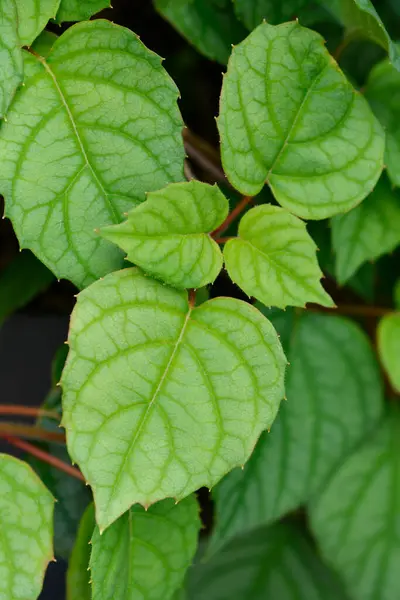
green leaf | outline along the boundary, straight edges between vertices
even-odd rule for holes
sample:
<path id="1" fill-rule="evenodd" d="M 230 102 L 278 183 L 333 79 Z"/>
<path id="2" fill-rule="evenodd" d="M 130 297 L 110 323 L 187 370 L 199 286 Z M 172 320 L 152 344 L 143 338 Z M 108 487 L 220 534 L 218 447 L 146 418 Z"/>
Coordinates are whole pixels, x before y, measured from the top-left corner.
<path id="1" fill-rule="evenodd" d="M 194 180 L 187 183 L 173 184 L 162 190 L 150 193 L 145 202 L 131 211 L 126 222 L 122 224 L 101 229 L 101 234 L 104 238 L 116 244 L 126 252 L 128 260 L 137 265 L 154 277 L 178 288 L 198 288 L 214 282 L 222 267 L 223 260 L 219 246 L 208 234 L 222 224 L 229 212 L 229 203 L 217 186 L 211 186 Z"/>
<path id="2" fill-rule="evenodd" d="M 346 596 L 338 579 L 320 560 L 309 542 L 299 528 L 284 524 L 280 524 L 269 528 L 261 528 L 236 538 L 205 564 L 197 565 L 191 570 L 188 585 L 188 599 L 193 600 L 286 600 L 345 600 Z"/>
<path id="3" fill-rule="evenodd" d="M 354 90 L 325 48 L 320 34 L 301 27 L 296 21 L 274 27 L 265 23 L 254 30 L 243 43 L 234 48 L 223 83 L 220 114 L 218 125 L 221 138 L 222 160 L 228 178 L 234 187 L 244 194 L 254 196 L 268 183 L 277 201 L 283 206 L 301 217 L 320 219 L 349 210 L 361 202 L 374 187 L 382 171 L 384 148 L 384 132 L 363 97 Z"/>
<path id="4" fill-rule="evenodd" d="M 232 45 L 242 40 L 246 36 L 246 31 L 235 17 L 231 0 L 191 0 L 184 2 L 180 0 L 155 0 L 155 5 L 159 13 L 166 19 L 194 46 L 204 55 L 223 64 L 227 63 L 231 50 Z"/>
<path id="5" fill-rule="evenodd" d="M 53 555 L 52 540 L 53 526 L 52 522 L 53 516 L 54 500 L 49 492 L 27 464 L 15 458 L 5 454 L 0 454 L 0 564 L 1 568 L 0 589 L 0 600 L 36 600 L 40 593 L 46 568 Z"/>
<path id="6" fill-rule="evenodd" d="M 106 21 L 98 20 L 78 24 L 68 29 L 56 42 L 47 60 L 25 53 L 26 85 L 19 91 L 0 133 L 0 161 L 2 165 L 0 189 L 6 200 L 6 213 L 11 219 L 22 247 L 29 247 L 59 278 L 66 277 L 82 288 L 122 264 L 122 253 L 96 234 L 94 228 L 122 221 L 123 213 L 144 199 L 145 193 L 182 178 L 184 152 L 181 132 L 182 122 L 177 106 L 177 89 L 162 67 L 160 58 L 148 50 L 132 32 Z"/>
<path id="7" fill-rule="evenodd" d="M 370 103 L 374 112 L 379 119 L 386 130 L 386 143 L 385 162 L 387 166 L 388 174 L 393 184 L 398 187 L 400 186 L 400 110 L 399 102 L 400 94 L 400 74 L 387 60 L 380 63 L 373 68 L 370 74 L 365 91 L 366 96 Z"/>
<path id="8" fill-rule="evenodd" d="M 230 278 L 243 289 L 248 296 L 253 296 L 265 304 L 283 308 L 288 305 L 303 306 L 308 302 L 316 302 L 326 306 L 333 306 L 333 301 L 321 286 L 320 279 L 322 275 L 316 256 L 317 247 L 307 231 L 305 223 L 282 208 L 270 205 L 262 205 L 254 208 L 247 212 L 240 222 L 237 238 L 232 239 L 227 242 L 224 249 L 224 258 Z"/>
<path id="9" fill-rule="evenodd" d="M 97 527 L 94 532 L 90 565 L 92 577 L 93 600 L 126 600 L 130 598 L 142 598 L 148 600 L 169 600 L 182 584 L 187 569 L 191 564 L 196 551 L 198 535 L 200 527 L 199 510 L 195 497 L 191 495 L 177 505 L 170 499 L 156 504 L 147 511 L 140 507 L 132 508 L 115 522 L 102 536 Z"/>
<path id="10" fill-rule="evenodd" d="M 372 437 L 367 440 L 340 468 L 333 476 L 328 485 L 313 503 L 310 510 L 312 528 L 325 558 L 337 571 L 344 581 L 351 595 L 354 600 L 396 600 L 400 586 L 400 573 L 399 569 L 400 553 L 399 509 L 400 501 L 400 416 L 398 410 L 394 410 Z"/>
<path id="11" fill-rule="evenodd" d="M 54 281 L 54 277 L 48 269 L 28 251 L 24 251 L 15 258 L 5 269 L 0 272 L 0 324 L 7 316 L 26 305 L 37 295 L 44 290 Z"/>
<path id="12" fill-rule="evenodd" d="M 216 298 L 192 309 L 186 295 L 145 276 L 138 269 L 127 269 L 109 275 L 80 294 L 73 314 L 69 338 L 70 352 L 62 378 L 64 419 L 70 456 L 78 463 L 94 492 L 97 522 L 102 531 L 136 502 L 146 506 L 166 497 L 183 498 L 203 485 L 211 487 L 234 466 L 242 465 L 248 459 L 261 432 L 272 424 L 284 393 L 283 382 L 286 361 L 276 333 L 269 321 L 252 306 L 231 298 Z"/>
<path id="13" fill-rule="evenodd" d="M 45 30 L 36 39 L 32 45 L 32 49 L 43 58 L 47 58 L 49 56 L 52 49 L 59 36 L 50 31 Z"/>
<path id="14" fill-rule="evenodd" d="M 55 19 L 58 24 L 65 22 L 81 21 L 88 20 L 93 15 L 106 8 L 112 7 L 111 6 L 110 0 L 61 0 L 61 3 Z"/>
<path id="15" fill-rule="evenodd" d="M 381 360 L 392 384 L 395 389 L 400 393 L 400 313 L 395 313 L 384 316 L 379 323 L 377 333 L 378 348 Z"/>
<path id="16" fill-rule="evenodd" d="M 357 207 L 346 214 L 334 217 L 332 221 L 332 237 L 333 247 L 336 253 L 335 272 L 339 284 L 345 283 L 358 269 L 364 262 L 375 259 L 394 250 L 400 242 L 400 194 L 394 191 L 385 176 L 379 181 L 374 191 Z"/>
<path id="17" fill-rule="evenodd" d="M 92 600 L 91 588 L 89 581 L 90 577 L 89 570 L 89 564 L 91 552 L 91 548 L 90 544 L 95 526 L 94 506 L 92 502 L 87 508 L 81 520 L 77 535 L 75 544 L 69 562 L 66 580 L 67 594 L 67 600 Z"/>
<path id="18" fill-rule="evenodd" d="M 60 2 L 60 0 L 14 0 L 17 8 L 18 18 L 18 30 L 20 46 L 31 46 L 33 42 L 45 27 L 49 20 L 55 18 Z"/>
<path id="19" fill-rule="evenodd" d="M 394 290 L 394 301 L 396 308 L 398 308 L 400 311 L 400 278 L 395 285 Z"/>
<path id="20" fill-rule="evenodd" d="M 23 64 L 21 51 L 19 45 L 19 39 L 17 29 L 17 12 L 14 0 L 2 0 L 0 8 L 0 67 L 1 71 L 0 90 L 0 119 L 4 118 L 18 87 L 22 84 L 23 78 Z"/>
<path id="21" fill-rule="evenodd" d="M 286 379 L 287 401 L 282 403 L 278 417 L 270 433 L 264 433 L 245 469 L 232 471 L 214 490 L 217 514 L 213 545 L 213 550 L 239 532 L 276 520 L 308 501 L 325 483 L 331 473 L 380 418 L 383 407 L 383 388 L 378 366 L 368 340 L 359 327 L 347 319 L 334 316 L 306 314 L 297 318 L 293 326 L 288 356 L 290 363 Z"/>
<path id="22" fill-rule="evenodd" d="M 237 15 L 250 31 L 257 27 L 264 19 L 271 24 L 278 24 L 295 18 L 303 8 L 310 4 L 310 0 L 291 0 L 287 1 L 265 0 L 233 0 L 235 10 Z"/>

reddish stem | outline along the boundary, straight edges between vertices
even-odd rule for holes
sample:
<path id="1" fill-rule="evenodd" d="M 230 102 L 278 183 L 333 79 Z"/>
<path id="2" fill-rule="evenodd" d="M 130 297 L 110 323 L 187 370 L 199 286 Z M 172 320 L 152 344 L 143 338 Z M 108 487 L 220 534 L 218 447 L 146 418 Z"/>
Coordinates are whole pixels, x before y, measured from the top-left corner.
<path id="1" fill-rule="evenodd" d="M 231 236 L 227 236 L 229 237 L 214 238 L 214 241 L 219 244 L 224 244 L 230 240 L 235 238 Z"/>
<path id="2" fill-rule="evenodd" d="M 314 312 L 330 312 L 338 314 L 357 316 L 370 317 L 382 317 L 393 312 L 393 310 L 388 308 L 372 306 L 354 305 L 338 305 L 337 307 L 329 308 L 311 304 L 306 308 Z"/>
<path id="3" fill-rule="evenodd" d="M 30 407 L 19 405 L 0 405 L 0 415 L 11 415 L 31 417 L 47 417 L 55 419 L 60 421 L 60 416 L 56 411 L 52 411 L 34 407 Z"/>
<path id="4" fill-rule="evenodd" d="M 5 422 L 0 422 L 0 436 L 8 435 L 53 442 L 61 443 L 65 443 L 65 435 L 62 433 L 48 431 L 36 426 L 17 424 Z"/>
<path id="5" fill-rule="evenodd" d="M 189 305 L 192 309 L 195 306 L 196 302 L 196 290 L 194 289 L 190 289 L 189 291 L 188 298 Z"/>
<path id="6" fill-rule="evenodd" d="M 80 480 L 86 482 L 80 471 L 74 467 L 38 448 L 30 443 L 8 435 L 1 434 L 1 437 L 11 445 L 24 451 L 44 462 Z"/>
<path id="7" fill-rule="evenodd" d="M 210 234 L 214 239 L 219 238 L 220 234 L 224 233 L 238 216 L 245 210 L 249 203 L 253 200 L 253 196 L 244 196 L 236 206 L 230 213 L 223 223 L 215 230 Z"/>

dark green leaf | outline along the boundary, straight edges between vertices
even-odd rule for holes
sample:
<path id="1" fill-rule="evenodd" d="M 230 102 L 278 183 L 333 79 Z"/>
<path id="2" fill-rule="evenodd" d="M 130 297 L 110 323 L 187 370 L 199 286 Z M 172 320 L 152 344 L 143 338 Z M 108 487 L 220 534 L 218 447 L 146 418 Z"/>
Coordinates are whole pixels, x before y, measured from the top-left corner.
<path id="1" fill-rule="evenodd" d="M 95 526 L 94 505 L 90 504 L 87 508 L 81 520 L 76 539 L 69 562 L 66 581 L 67 591 L 67 600 L 92 600 L 91 587 L 89 581 L 90 577 L 89 570 L 89 564 L 91 552 L 91 547 L 90 545 Z"/>
<path id="2" fill-rule="evenodd" d="M 378 326 L 377 334 L 378 348 L 381 360 L 391 382 L 396 391 L 400 393 L 400 313 L 395 313 L 384 316 L 381 320 Z"/>
<path id="3" fill-rule="evenodd" d="M 93 15 L 101 11 L 102 10 L 111 6 L 110 0 L 62 0 L 55 20 L 57 23 L 79 21 L 83 21 L 88 19 Z"/>

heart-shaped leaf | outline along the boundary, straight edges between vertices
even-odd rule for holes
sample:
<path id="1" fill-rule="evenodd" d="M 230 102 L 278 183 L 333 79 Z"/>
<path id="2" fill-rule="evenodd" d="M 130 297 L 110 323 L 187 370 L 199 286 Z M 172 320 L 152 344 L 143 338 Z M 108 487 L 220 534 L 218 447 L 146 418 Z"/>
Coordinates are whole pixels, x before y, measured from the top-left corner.
<path id="1" fill-rule="evenodd" d="M 0 454 L 0 565 L 1 569 L 0 588 L 0 599 L 5 600 L 36 600 L 40 593 L 46 568 L 53 555 L 52 537 L 53 533 L 53 518 L 54 500 L 50 493 L 27 464 L 8 455 Z"/>
<path id="2" fill-rule="evenodd" d="M 56 16 L 56 23 L 88 20 L 93 15 L 101 11 L 102 10 L 111 6 L 110 0 L 62 0 Z"/>
<path id="3" fill-rule="evenodd" d="M 130 212 L 126 223 L 101 229 L 101 233 L 104 238 L 116 244 L 126 252 L 129 260 L 153 276 L 177 288 L 198 288 L 214 281 L 222 268 L 222 255 L 218 245 L 208 234 L 217 228 L 225 219 L 229 210 L 229 203 L 218 187 L 195 181 L 185 183 L 173 184 L 157 192 L 150 193 L 145 202 Z"/>
<path id="4" fill-rule="evenodd" d="M 267 181 L 278 203 L 300 216 L 312 219 L 320 219 L 349 210 L 363 200 L 374 187 L 382 171 L 384 148 L 384 132 L 363 97 L 354 90 L 325 48 L 320 34 L 301 27 L 296 21 L 276 26 L 264 23 L 252 32 L 246 40 L 234 48 L 223 84 L 219 122 L 223 165 L 228 178 L 234 187 L 243 193 L 252 196 L 258 193 Z"/>
<path id="5" fill-rule="evenodd" d="M 199 508 L 194 496 L 190 496 L 176 505 L 171 499 L 155 504 L 147 511 L 140 507 L 131 508 L 101 535 L 96 527 L 92 541 L 92 551 L 90 563 L 92 582 L 92 600 L 126 600 L 130 598 L 142 598 L 146 600 L 170 600 L 175 592 L 181 586 L 187 569 L 191 564 L 196 551 L 199 531 L 201 525 L 199 517 Z"/>
<path id="6" fill-rule="evenodd" d="M 4 117 L 19 85 L 23 82 L 23 64 L 17 27 L 18 23 L 17 18 L 17 10 L 14 0 L 2 0 L 0 7 L 0 70 L 1 74 L 0 87 L 0 120 Z"/>
<path id="7" fill-rule="evenodd" d="M 400 393 L 400 312 L 384 316 L 381 320 L 379 324 L 377 333 L 378 347 L 381 359 L 386 371 L 393 386 Z"/>
<path id="8" fill-rule="evenodd" d="M 305 223 L 282 208 L 270 205 L 264 205 L 250 209 L 242 219 L 239 226 L 238 237 L 227 241 L 224 250 L 224 258 L 229 275 L 249 296 L 253 296 L 266 305 L 284 308 L 288 305 L 303 306 L 308 302 L 315 302 L 327 306 L 333 306 L 333 301 L 321 286 L 320 279 L 322 275 L 316 256 L 316 245 L 307 232 Z"/>
<path id="9" fill-rule="evenodd" d="M 8 116 L 8 121 L 0 129 L 0 189 L 6 200 L 6 214 L 11 218 L 22 247 L 28 247 L 59 277 L 68 278 L 79 287 L 83 287 L 122 264 L 122 253 L 93 232 L 95 228 L 121 221 L 125 212 L 144 199 L 145 192 L 162 187 L 169 182 L 181 179 L 184 153 L 181 132 L 182 123 L 177 106 L 177 89 L 162 67 L 160 58 L 149 51 L 131 31 L 102 20 L 96 20 L 75 25 L 66 31 L 55 43 L 47 60 L 25 53 L 26 85 L 18 92 Z"/>
<path id="10" fill-rule="evenodd" d="M 64 419 L 70 456 L 78 463 L 94 492 L 97 519 L 100 529 L 105 529 L 136 502 L 146 506 L 167 497 L 183 498 L 203 485 L 211 487 L 232 468 L 247 461 L 261 432 L 272 424 L 283 396 L 283 381 L 286 361 L 276 333 L 269 321 L 253 307 L 241 301 L 229 298 L 215 298 L 194 309 L 184 292 L 179 292 L 145 276 L 136 269 L 128 269 L 109 275 L 80 294 L 73 314 L 69 338 L 70 352 L 62 378 Z"/>

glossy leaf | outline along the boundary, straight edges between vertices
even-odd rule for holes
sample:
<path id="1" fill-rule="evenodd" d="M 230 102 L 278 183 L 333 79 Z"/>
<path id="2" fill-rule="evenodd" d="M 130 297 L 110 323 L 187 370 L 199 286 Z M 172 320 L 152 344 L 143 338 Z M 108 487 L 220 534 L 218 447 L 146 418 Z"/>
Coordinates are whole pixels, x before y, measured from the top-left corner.
<path id="1" fill-rule="evenodd" d="M 160 14 L 170 22 L 178 31 L 204 55 L 223 64 L 227 63 L 231 50 L 231 45 L 240 41 L 245 37 L 246 31 L 235 16 L 231 0 L 155 0 L 155 5 Z"/>
<path id="2" fill-rule="evenodd" d="M 195 181 L 185 183 L 173 184 L 157 192 L 150 193 L 145 202 L 130 212 L 127 221 L 122 224 L 102 229 L 101 233 L 103 237 L 121 247 L 127 254 L 128 259 L 154 277 L 178 288 L 198 288 L 214 282 L 222 267 L 222 255 L 218 245 L 209 234 L 223 223 L 229 211 L 229 203 L 218 187 Z"/>
<path id="3" fill-rule="evenodd" d="M 259 25 L 264 20 L 271 24 L 277 24 L 292 20 L 299 15 L 300 10 L 310 4 L 310 0 L 291 0 L 287 1 L 265 0 L 233 0 L 236 13 L 250 31 Z"/>
<path id="4" fill-rule="evenodd" d="M 395 389 L 400 393 L 400 313 L 393 313 L 383 317 L 379 323 L 377 332 L 378 348 L 381 360 L 392 384 Z"/>
<path id="5" fill-rule="evenodd" d="M 48 269 L 28 251 L 24 251 L 15 258 L 5 269 L 0 272 L 0 324 L 7 316 L 21 308 L 34 299 L 36 295 L 43 291 L 54 281 L 54 277 Z"/>
<path id="6" fill-rule="evenodd" d="M 400 498 L 400 482 L 399 478 L 400 466 L 400 416 L 397 410 L 393 410 L 381 427 L 345 462 L 333 476 L 326 488 L 311 506 L 311 525 L 325 559 L 334 567 L 346 584 L 353 600 L 397 600 L 400 583 L 400 533 L 398 525 Z"/>
<path id="7" fill-rule="evenodd" d="M 241 301 L 229 298 L 215 298 L 194 309 L 189 305 L 186 293 L 177 291 L 145 276 L 135 268 L 110 274 L 80 294 L 73 315 L 69 338 L 70 352 L 63 375 L 63 423 L 66 428 L 69 454 L 79 465 L 94 492 L 97 519 L 100 529 L 105 529 L 136 502 L 146 506 L 166 497 L 183 498 L 202 486 L 212 487 L 227 471 L 247 461 L 261 432 L 272 424 L 283 396 L 283 380 L 286 361 L 275 331 L 267 319 L 253 307 Z"/>
<path id="8" fill-rule="evenodd" d="M 27 464 L 8 455 L 0 454 L 0 567 L 1 571 L 0 586 L 0 600 L 36 600 L 41 590 L 45 571 L 49 562 L 53 556 L 52 542 L 53 524 L 52 524 L 54 501 L 50 493 Z"/>
<path id="9" fill-rule="evenodd" d="M 27 54 L 25 58 L 26 84 L 19 92 L 8 115 L 8 122 L 0 129 L 0 159 L 2 166 L 0 189 L 6 199 L 6 214 L 11 218 L 21 246 L 30 248 L 57 276 L 69 279 L 81 288 L 122 264 L 121 252 L 95 234 L 94 228 L 121 221 L 124 212 L 143 200 L 145 192 L 182 178 L 183 146 L 181 135 L 182 122 L 177 107 L 177 89 L 162 67 L 160 58 L 149 51 L 132 32 L 106 21 L 96 20 L 75 25 L 66 31 L 56 42 L 47 60 Z"/>
<path id="10" fill-rule="evenodd" d="M 374 67 L 371 72 L 366 87 L 365 93 L 376 115 L 384 126 L 386 130 L 386 145 L 385 162 L 387 166 L 388 174 L 393 184 L 398 187 L 400 186 L 400 109 L 399 101 L 400 93 L 400 74 L 387 59 Z"/>
<path id="11" fill-rule="evenodd" d="M 321 561 L 299 528 L 281 524 L 268 528 L 260 528 L 250 533 L 237 537 L 207 562 L 196 566 L 190 573 L 188 585 L 188 599 L 197 600 L 289 600 L 345 600 L 346 596 L 338 579 Z"/>
<path id="12" fill-rule="evenodd" d="M 101 11 L 101 10 L 111 7 L 110 0 L 61 0 L 61 3 L 56 18 L 57 23 L 88 20 L 91 16 Z"/>
<path id="13" fill-rule="evenodd" d="M 264 433 L 245 469 L 232 471 L 214 490 L 217 514 L 213 545 L 214 549 L 239 532 L 276 520 L 305 503 L 324 485 L 331 473 L 355 446 L 373 427 L 380 417 L 383 409 L 383 388 L 378 366 L 368 340 L 357 325 L 346 319 L 333 316 L 306 314 L 298 318 L 293 325 L 288 355 L 290 363 L 286 379 L 287 401 L 283 402 L 276 422 L 270 433 Z"/>
<path id="14" fill-rule="evenodd" d="M 18 18 L 18 33 L 21 46 L 30 46 L 36 38 L 42 31 L 50 19 L 55 18 L 60 2 L 60 0 L 14 0 L 17 8 Z"/>
<path id="15" fill-rule="evenodd" d="M 375 259 L 382 255 L 393 251 L 400 243 L 400 194 L 393 190 L 386 178 L 382 178 L 373 192 L 365 201 L 348 213 L 334 217 L 332 221 L 332 235 L 333 247 L 336 253 L 336 259 L 335 268 L 337 280 L 341 284 L 345 283 L 358 269 L 364 262 Z"/>
<path id="16" fill-rule="evenodd" d="M 195 554 L 200 526 L 199 509 L 194 496 L 190 496 L 176 505 L 171 499 L 155 504 L 147 512 L 141 507 L 131 508 L 101 536 L 97 528 L 92 539 L 92 552 L 90 564 L 92 579 L 93 600 L 125 600 L 132 598 L 147 600 L 169 600 L 182 584 L 187 569 L 190 565 Z"/>
<path id="17" fill-rule="evenodd" d="M 0 7 L 0 69 L 1 73 L 0 88 L 0 119 L 4 118 L 18 87 L 22 84 L 23 78 L 23 64 L 21 51 L 19 45 L 19 40 L 17 28 L 17 12 L 16 5 L 14 0 L 2 0 Z"/>
<path id="18" fill-rule="evenodd" d="M 303 306 L 308 302 L 315 302 L 327 306 L 332 306 L 333 302 L 320 283 L 322 272 L 319 267 L 316 255 L 316 245 L 308 233 L 305 223 L 282 208 L 270 205 L 262 205 L 254 208 L 247 212 L 240 222 L 237 238 L 232 239 L 227 242 L 224 249 L 224 258 L 228 272 L 233 281 L 243 289 L 248 296 L 253 296 L 266 305 L 284 308 L 288 305 Z"/>
<path id="19" fill-rule="evenodd" d="M 90 504 L 87 508 L 81 520 L 77 535 L 75 544 L 69 561 L 66 582 L 67 600 L 92 600 L 92 596 L 90 582 L 89 564 L 91 552 L 91 541 L 95 526 L 94 505 Z"/>
<path id="20" fill-rule="evenodd" d="M 354 90 L 324 47 L 322 38 L 317 33 L 302 27 L 296 21 L 274 27 L 265 23 L 254 30 L 244 42 L 233 49 L 222 91 L 220 114 L 218 123 L 221 139 L 222 159 L 225 171 L 232 185 L 244 194 L 256 195 L 267 181 L 278 203 L 299 216 L 312 219 L 320 219 L 349 210 L 361 202 L 375 186 L 383 167 L 384 133 L 363 97 Z"/>

